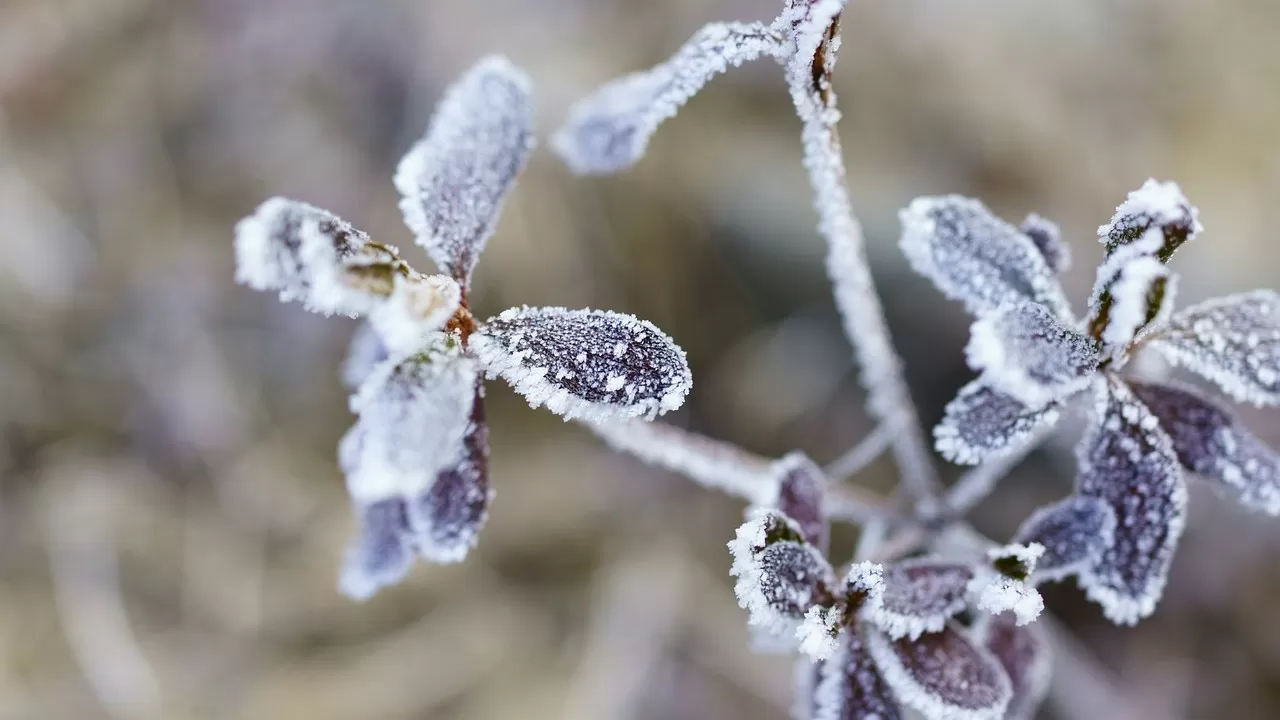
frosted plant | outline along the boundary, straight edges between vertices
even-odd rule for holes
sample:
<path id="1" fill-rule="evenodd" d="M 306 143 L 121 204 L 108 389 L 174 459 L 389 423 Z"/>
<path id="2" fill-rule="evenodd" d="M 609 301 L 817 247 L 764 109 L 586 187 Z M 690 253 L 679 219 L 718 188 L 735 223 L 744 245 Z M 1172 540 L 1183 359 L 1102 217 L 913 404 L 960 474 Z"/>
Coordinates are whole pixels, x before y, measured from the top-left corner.
<path id="1" fill-rule="evenodd" d="M 918 199 L 902 212 L 902 247 L 913 267 L 976 315 L 966 356 L 980 377 L 961 390 L 935 431 L 937 450 L 954 462 L 971 463 L 1019 450 L 1038 429 L 1054 422 L 1065 405 L 1091 389 L 1090 426 L 1078 448 L 1077 496 L 1039 512 L 1025 524 L 1018 542 L 1036 542 L 1045 548 L 1044 564 L 1029 579 L 1038 582 L 1073 575 L 1113 621 L 1131 624 L 1155 610 L 1185 518 L 1184 469 L 1206 478 L 1253 510 L 1280 515 L 1280 457 L 1244 429 L 1232 413 L 1194 390 L 1176 385 L 1136 381 L 1125 376 L 1126 363 L 1147 347 L 1213 382 L 1234 399 L 1265 406 L 1280 404 L 1280 294 L 1257 291 L 1214 300 L 1174 313 L 1177 277 L 1166 265 L 1176 250 L 1201 232 L 1198 213 L 1175 184 L 1149 180 L 1125 200 L 1097 234 L 1106 249 L 1084 321 L 1074 319 L 1055 274 L 1065 256 L 1053 227 L 1041 218 L 1016 228 L 993 216 L 979 201 L 953 196 Z"/>
<path id="2" fill-rule="evenodd" d="M 651 418 L 679 407 L 692 384 L 683 351 L 652 324 L 614 311 L 513 307 L 482 323 L 472 317 L 467 299 L 473 269 L 497 221 L 501 205 L 533 148 L 528 79 L 501 56 L 480 61 L 447 91 L 424 138 L 401 161 L 395 179 L 406 224 L 443 274 L 427 276 L 413 269 L 394 247 L 378 243 L 332 214 L 298 201 L 274 197 L 236 227 L 237 280 L 253 288 L 278 292 L 282 301 L 296 301 L 314 312 L 366 318 L 355 336 L 343 373 L 358 420 L 340 442 L 339 458 L 360 527 L 339 581 L 343 591 L 360 600 L 403 578 L 416 555 L 435 562 L 459 562 L 476 543 L 492 497 L 488 476 L 488 431 L 485 419 L 483 377 L 502 377 L 534 407 L 542 405 L 567 419 Z"/>

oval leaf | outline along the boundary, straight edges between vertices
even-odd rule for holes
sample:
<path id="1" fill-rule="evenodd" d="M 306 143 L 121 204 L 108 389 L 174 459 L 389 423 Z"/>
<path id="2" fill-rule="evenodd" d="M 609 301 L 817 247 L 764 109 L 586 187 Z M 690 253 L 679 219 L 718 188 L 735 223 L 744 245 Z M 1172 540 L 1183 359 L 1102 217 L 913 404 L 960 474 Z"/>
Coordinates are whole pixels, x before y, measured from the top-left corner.
<path id="1" fill-rule="evenodd" d="M 567 419 L 582 417 L 593 421 L 642 416 L 650 418 L 680 407 L 693 382 L 683 351 L 667 336 L 650 323 L 628 315 L 604 311 L 527 308 L 512 308 L 485 323 L 470 339 L 471 348 L 492 377 L 501 376 L 534 407 L 542 405 Z"/>
<path id="2" fill-rule="evenodd" d="M 382 587 L 398 584 L 407 573 L 413 559 L 412 538 L 405 500 L 395 497 L 357 506 L 358 535 L 349 548 L 339 581 L 339 590 L 352 599 L 363 601 L 373 596 Z"/>
<path id="3" fill-rule="evenodd" d="M 1148 179 L 1141 188 L 1130 193 L 1125 201 L 1117 209 L 1110 222 L 1098 228 L 1098 235 L 1109 257 L 1120 252 L 1137 252 L 1154 257 L 1165 264 L 1180 246 L 1193 238 L 1202 228 L 1198 220 L 1198 210 L 1191 205 L 1176 183 Z"/>
<path id="4" fill-rule="evenodd" d="M 971 641 L 952 624 L 939 631 L 923 635 L 914 640 L 907 638 L 892 640 L 879 633 L 868 633 L 867 644 L 873 659 L 890 688 L 901 703 L 914 709 L 930 720 L 1001 720 L 1012 694 L 1009 678 L 991 654 Z"/>
<path id="5" fill-rule="evenodd" d="M 975 380 L 966 385 L 946 408 L 942 422 L 934 429 L 935 447 L 949 461 L 961 464 L 976 464 L 985 459 L 1000 457 L 1016 450 L 1039 429 L 1057 422 L 1061 405 L 1057 403 L 1050 403 L 1038 409 L 1034 409 L 1006 394 L 992 388 L 982 380 Z"/>
<path id="6" fill-rule="evenodd" d="M 1127 354 L 1133 344 L 1146 330 L 1163 325 L 1171 315 L 1177 288 L 1177 278 L 1156 257 L 1132 253 L 1126 250 L 1115 254 L 1098 268 L 1097 280 L 1090 302 L 1089 334 L 1099 343 L 1104 360 L 1120 364 L 1127 359 Z"/>
<path id="7" fill-rule="evenodd" d="M 1060 229 L 1057 224 L 1037 214 L 1031 212 L 1018 227 L 1021 232 L 1031 239 L 1045 260 L 1046 264 L 1055 272 L 1062 273 L 1069 269 L 1071 264 L 1071 255 L 1069 246 L 1062 241 Z"/>
<path id="8" fill-rule="evenodd" d="M 772 470 L 778 479 L 778 494 L 776 502 L 778 509 L 798 525 L 805 540 L 822 552 L 826 552 L 829 533 L 829 523 L 823 510 L 823 499 L 826 480 L 822 471 L 804 453 L 794 452 L 774 463 Z"/>
<path id="9" fill-rule="evenodd" d="M 1040 408 L 1050 402 L 1063 399 L 1085 388 L 1098 367 L 1099 358 L 1093 340 L 1062 323 L 1045 306 L 1029 303 L 1007 306 L 974 322 L 966 354 L 970 367 L 981 372 L 987 385 L 1032 408 Z"/>
<path id="10" fill-rule="evenodd" d="M 1037 544 L 1046 549 L 1037 561 L 1035 569 L 1030 578 L 1033 583 L 1056 581 L 1092 565 L 1113 542 L 1116 524 L 1115 513 L 1104 499 L 1094 497 L 1074 495 L 1036 510 L 1025 522 L 1013 540 L 1020 544 Z"/>
<path id="11" fill-rule="evenodd" d="M 1032 720 L 1048 690 L 1051 677 L 1051 651 L 1048 639 L 1038 625 L 1020 626 L 1010 614 L 987 617 L 975 630 L 975 639 L 992 654 L 1004 670 L 1011 683 L 1012 697 L 1005 714 L 1005 720 Z"/>
<path id="12" fill-rule="evenodd" d="M 840 633 L 835 654 L 819 666 L 819 678 L 815 694 L 815 709 L 812 720 L 899 720 L 902 716 L 892 692 L 877 668 L 861 631 L 855 628 L 850 628 Z"/>
<path id="13" fill-rule="evenodd" d="M 730 574 L 738 578 L 735 589 L 740 606 L 749 611 L 749 623 L 770 629 L 777 635 L 793 634 L 812 605 L 831 603 L 834 575 L 831 566 L 815 548 L 804 540 L 799 527 L 789 519 L 776 511 L 757 511 L 754 516 L 738 529 L 735 538 L 728 546 L 734 559 Z"/>
<path id="14" fill-rule="evenodd" d="M 949 618 L 964 609 L 967 588 L 974 575 L 972 568 L 965 564 L 930 558 L 907 560 L 887 566 L 883 572 L 883 592 L 878 599 L 874 596 L 863 607 L 862 616 L 893 638 L 907 637 L 914 638 L 926 632 L 935 632 L 943 628 Z"/>
<path id="15" fill-rule="evenodd" d="M 1175 315 L 1167 325 L 1152 336 L 1152 345 L 1170 361 L 1212 381 L 1235 400 L 1261 406 L 1280 405 L 1280 294 L 1270 290 L 1258 290 L 1208 301 L 1181 311 Z"/>
<path id="16" fill-rule="evenodd" d="M 440 269 L 466 288 L 477 260 L 498 219 L 503 200 L 533 150 L 532 119 L 528 77 L 502 56 L 490 56 L 477 63 L 447 90 L 424 137 L 402 158 L 393 181 L 402 196 L 400 205 L 405 221 Z"/>

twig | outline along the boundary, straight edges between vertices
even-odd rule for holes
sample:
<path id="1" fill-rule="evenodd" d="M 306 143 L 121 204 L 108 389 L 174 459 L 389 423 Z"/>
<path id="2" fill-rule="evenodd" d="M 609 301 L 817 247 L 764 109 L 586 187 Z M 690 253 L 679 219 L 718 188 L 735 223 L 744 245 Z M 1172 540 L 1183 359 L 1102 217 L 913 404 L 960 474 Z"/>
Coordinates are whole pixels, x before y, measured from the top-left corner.
<path id="1" fill-rule="evenodd" d="M 898 430 L 898 423 L 887 421 L 880 424 L 874 431 L 827 466 L 823 471 L 832 483 L 840 483 L 851 479 L 873 462 L 892 444 L 894 435 Z"/>
<path id="2" fill-rule="evenodd" d="M 796 111 L 803 123 L 804 162 L 815 194 L 814 204 L 819 216 L 818 230 L 828 243 L 827 269 L 834 287 L 835 302 L 861 369 L 861 383 L 869 392 L 868 410 L 883 423 L 900 416 L 900 432 L 894 433 L 891 446 L 906 490 L 927 510 L 932 510 L 939 488 L 927 443 L 902 373 L 901 361 L 893 346 L 881 305 L 866 259 L 863 233 L 849 197 L 840 141 L 835 127 L 840 115 L 830 83 L 839 41 L 839 13 L 843 2 L 816 2 L 810 9 L 811 32 L 798 32 L 800 39 L 815 38 L 817 46 L 798 46 L 787 64 L 787 78 Z M 819 27 L 827 27 L 826 33 L 816 38 Z M 779 22 L 794 20 L 784 15 Z"/>
<path id="3" fill-rule="evenodd" d="M 987 496 L 994 488 L 996 484 L 1038 447 L 1049 434 L 1049 430 L 1042 429 L 1018 448 L 1009 454 L 989 460 L 962 475 L 946 494 L 945 503 L 946 512 L 953 518 L 963 517 Z"/>

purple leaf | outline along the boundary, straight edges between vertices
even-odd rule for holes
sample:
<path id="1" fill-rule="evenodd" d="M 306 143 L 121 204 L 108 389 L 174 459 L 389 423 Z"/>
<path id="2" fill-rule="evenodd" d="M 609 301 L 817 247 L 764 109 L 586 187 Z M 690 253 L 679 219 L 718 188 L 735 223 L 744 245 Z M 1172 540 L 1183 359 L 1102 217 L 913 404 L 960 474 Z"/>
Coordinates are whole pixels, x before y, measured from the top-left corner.
<path id="1" fill-rule="evenodd" d="M 395 184 L 402 196 L 400 205 L 405 221 L 440 269 L 466 288 L 477 260 L 498 219 L 503 200 L 534 148 L 528 77 L 502 56 L 490 56 L 477 63 L 447 90 L 424 137 L 403 157 L 395 176 Z"/>
<path id="2" fill-rule="evenodd" d="M 399 583 L 407 573 L 412 561 L 411 534 L 405 503 L 401 498 L 389 498 L 358 507 L 359 535 L 348 550 L 339 583 L 340 590 L 350 598 L 363 601 L 373 596 L 380 588 Z"/>
<path id="3" fill-rule="evenodd" d="M 1012 698 L 1006 711 L 1005 720 L 1032 720 L 1048 689 L 1051 676 L 1051 649 L 1047 638 L 1037 625 L 1019 626 L 1011 614 L 988 616 L 975 631 L 975 638 L 994 656 L 1010 679 L 1012 691 Z"/>
<path id="4" fill-rule="evenodd" d="M 1030 213 L 1023 221 L 1019 227 L 1020 231 L 1032 240 L 1044 258 L 1047 265 L 1056 273 L 1062 273 L 1069 269 L 1071 264 L 1071 255 L 1069 246 L 1062 240 L 1059 227 L 1051 221 L 1035 213 Z"/>
<path id="5" fill-rule="evenodd" d="M 1012 695 L 1010 680 L 995 658 L 986 650 L 974 643 L 952 624 L 939 631 L 923 635 L 914 640 L 907 638 L 893 640 L 879 633 L 867 633 L 868 647 L 877 667 L 899 702 L 916 710 L 929 720 L 1001 720 Z"/>
<path id="6" fill-rule="evenodd" d="M 1045 306 L 1030 303 L 1004 307 L 974 322 L 966 354 L 970 367 L 983 373 L 983 379 L 988 386 L 1032 408 L 1040 408 L 1051 402 L 1063 399 L 1085 388 L 1097 369 L 1099 358 L 1092 339 L 1061 323 Z"/>
<path id="7" fill-rule="evenodd" d="M 1036 510 L 1025 522 L 1013 540 L 1017 544 L 1037 543 L 1045 548 L 1030 579 L 1036 583 L 1056 581 L 1091 565 L 1113 544 L 1116 522 L 1115 513 L 1106 501 L 1097 497 L 1074 495 Z"/>
<path id="8" fill-rule="evenodd" d="M 642 416 L 650 418 L 680 407 L 693 382 L 683 351 L 655 326 L 632 316 L 604 311 L 527 308 L 511 308 L 481 326 L 471 337 L 471 348 L 491 377 L 501 376 L 534 407 L 545 404 L 549 410 L 568 419 L 583 417 L 594 421 Z"/>
<path id="9" fill-rule="evenodd" d="M 981 380 L 975 380 L 966 385 L 946 408 L 943 420 L 934 430 L 935 443 L 937 451 L 950 461 L 961 464 L 976 464 L 982 460 L 1001 456 L 1015 450 L 1040 428 L 1058 422 L 1060 403 L 1050 403 L 1039 409 L 1031 408 L 1008 395 L 994 389 Z"/>
<path id="10" fill-rule="evenodd" d="M 902 561 L 886 567 L 883 572 L 883 594 L 864 605 L 863 617 L 893 638 L 907 637 L 914 638 L 926 632 L 935 632 L 943 628 L 949 618 L 964 609 L 967 586 L 974 576 L 972 568 L 964 564 L 932 558 L 921 558 Z"/>
<path id="11" fill-rule="evenodd" d="M 1178 461 L 1169 437 L 1160 429 L 1157 418 L 1119 380 L 1111 379 L 1100 385 L 1093 423 L 1077 449 L 1079 472 L 1077 487 L 1080 494 L 1103 499 L 1116 515 L 1114 542 L 1092 565 L 1079 573 L 1079 582 L 1090 598 L 1102 606 L 1105 615 L 1117 624 L 1133 624 L 1152 613 L 1163 591 L 1170 564 L 1185 522 L 1186 491 Z"/>
<path id="12" fill-rule="evenodd" d="M 776 505 L 779 510 L 798 525 L 805 540 L 821 552 L 826 553 L 829 531 L 829 523 L 823 511 L 823 498 L 826 479 L 821 470 L 804 453 L 794 452 L 774 463 L 773 472 L 778 476 L 778 494 Z"/>
<path id="13" fill-rule="evenodd" d="M 856 628 L 849 628 L 841 632 L 837 640 L 837 648 L 831 659 L 821 664 L 816 696 L 816 710 L 812 716 L 813 720 L 898 720 L 902 717 L 892 692 L 877 668 L 869 652 L 862 632 Z"/>
<path id="14" fill-rule="evenodd" d="M 738 578 L 735 589 L 740 606 L 748 610 L 750 623 L 773 629 L 775 635 L 793 633 L 812 604 L 831 604 L 835 573 L 825 558 L 803 538 L 799 526 L 783 515 L 774 511 L 756 511 L 755 515 L 737 530 L 735 539 L 728 544 L 733 558 L 731 574 Z"/>
<path id="15" fill-rule="evenodd" d="M 1232 413 L 1188 388 L 1152 384 L 1130 383 L 1131 390 L 1158 419 L 1161 427 L 1169 436 L 1182 466 L 1192 472 L 1215 481 L 1236 495 L 1241 503 L 1251 509 L 1274 515 L 1280 514 L 1280 455 L 1253 436 Z"/>
<path id="16" fill-rule="evenodd" d="M 1204 377 L 1213 382 L 1234 399 L 1260 406 L 1280 405 L 1280 294 L 1270 290 L 1257 290 L 1208 301 L 1178 312 L 1165 327 L 1152 334 L 1152 345 L 1170 361 Z"/>
<path id="17" fill-rule="evenodd" d="M 1167 263 L 1174 252 L 1184 243 L 1192 239 L 1202 229 L 1198 221 L 1198 211 L 1189 202 L 1175 182 L 1161 183 L 1149 178 L 1141 188 L 1130 193 L 1124 203 L 1119 206 L 1110 222 L 1098 228 L 1098 235 L 1109 256 L 1122 252 L 1136 252 L 1155 257 L 1162 263 Z"/>
<path id="18" fill-rule="evenodd" d="M 1008 304 L 1031 302 L 1045 305 L 1055 315 L 1065 319 L 1071 316 L 1069 305 L 1055 274 L 1033 241 L 1023 233 L 995 216 L 980 201 L 953 195 L 918 198 L 900 213 L 903 232 L 900 244 L 913 268 L 933 281 L 942 292 L 952 299 L 962 301 L 971 313 L 982 316 Z"/>

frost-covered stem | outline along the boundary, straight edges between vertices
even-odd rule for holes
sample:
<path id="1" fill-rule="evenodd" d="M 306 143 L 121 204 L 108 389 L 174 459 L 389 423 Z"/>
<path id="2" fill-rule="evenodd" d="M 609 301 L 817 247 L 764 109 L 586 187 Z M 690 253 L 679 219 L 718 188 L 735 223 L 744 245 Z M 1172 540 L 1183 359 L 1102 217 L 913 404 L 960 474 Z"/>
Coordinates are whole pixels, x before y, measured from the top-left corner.
<path id="1" fill-rule="evenodd" d="M 1038 430 L 1035 435 L 1012 452 L 986 461 L 964 474 L 948 491 L 945 498 L 945 511 L 950 517 L 957 518 L 963 517 L 993 491 L 997 483 L 1019 464 L 1049 436 L 1050 428 Z"/>
<path id="2" fill-rule="evenodd" d="M 873 432 L 826 467 L 823 472 L 832 483 L 839 483 L 849 480 L 877 459 L 891 444 L 898 429 L 897 423 L 885 421 L 878 426 Z"/>
<path id="3" fill-rule="evenodd" d="M 902 373 L 902 365 L 892 342 L 865 255 L 865 240 L 848 193 L 841 146 L 835 125 L 840 117 L 831 83 L 831 74 L 839 41 L 839 3 L 815 3 L 819 6 L 835 5 L 837 11 L 815 49 L 803 42 L 806 33 L 797 33 L 802 41 L 787 65 L 788 82 L 795 107 L 802 122 L 804 161 L 815 195 L 814 204 L 819 216 L 819 231 L 828 244 L 827 269 L 834 287 L 835 302 L 861 369 L 861 382 L 869 393 L 869 411 L 883 423 L 895 419 L 899 431 L 893 434 L 891 448 L 905 488 L 927 514 L 933 512 L 938 485 L 927 442 Z"/>

